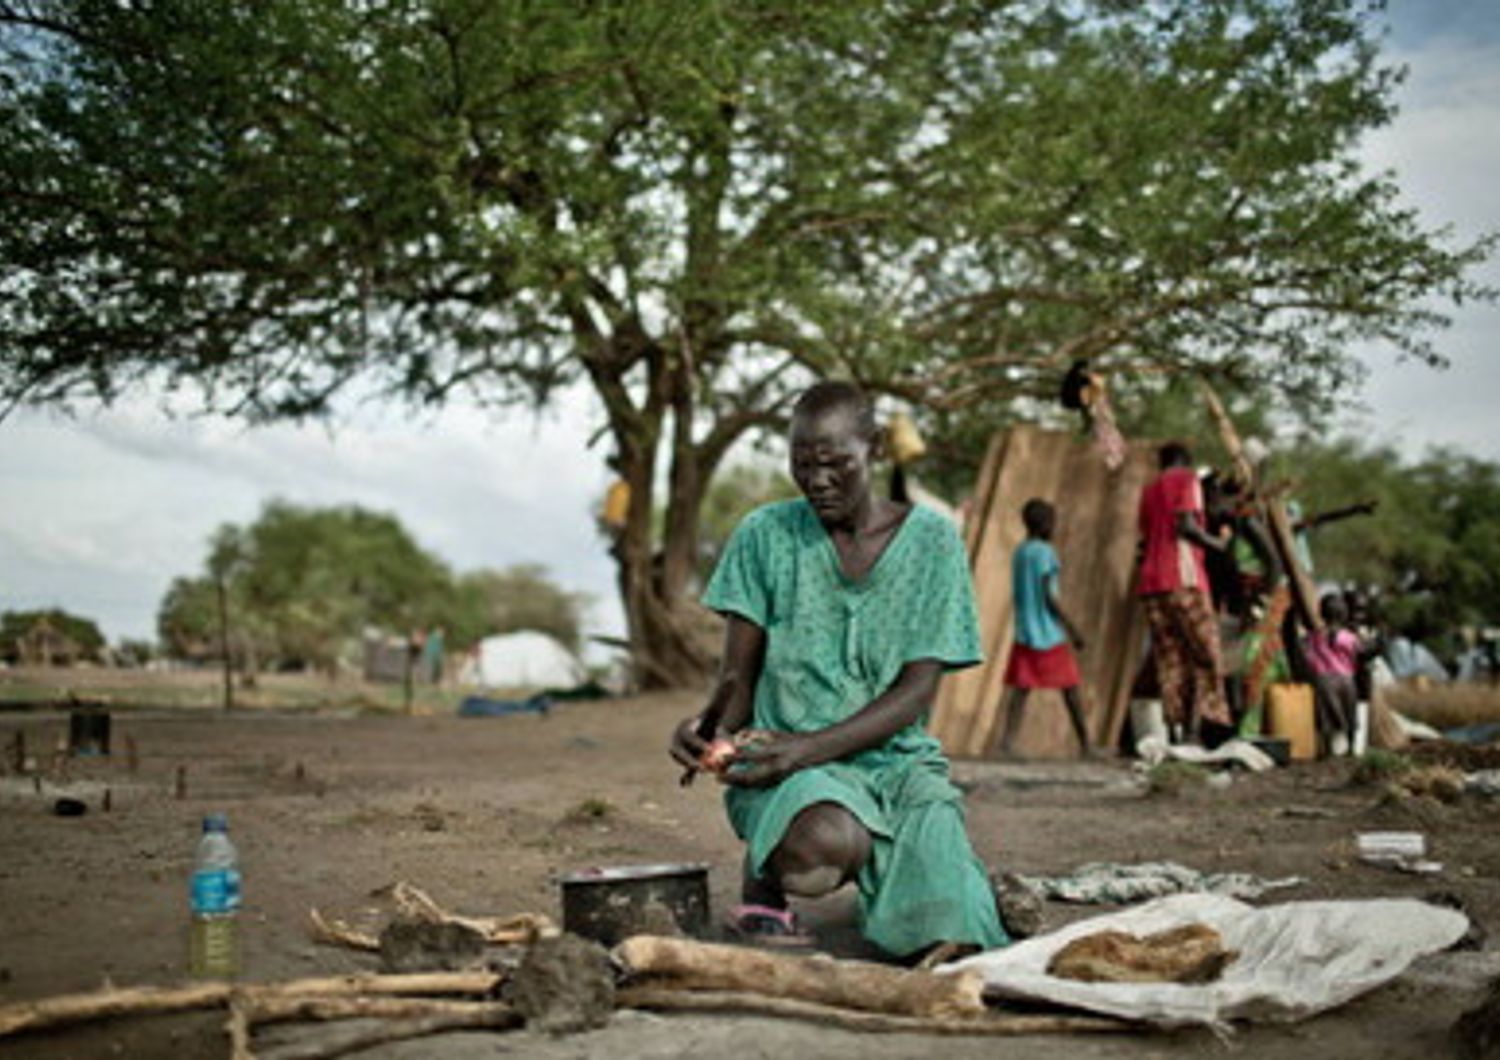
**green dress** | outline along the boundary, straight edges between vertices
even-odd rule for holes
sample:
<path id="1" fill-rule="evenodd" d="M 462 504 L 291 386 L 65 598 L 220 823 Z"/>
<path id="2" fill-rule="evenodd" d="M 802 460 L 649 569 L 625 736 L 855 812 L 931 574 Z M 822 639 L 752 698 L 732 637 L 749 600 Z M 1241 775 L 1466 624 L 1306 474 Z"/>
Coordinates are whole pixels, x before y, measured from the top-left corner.
<path id="1" fill-rule="evenodd" d="M 749 514 L 733 534 L 704 594 L 704 604 L 717 611 L 739 615 L 766 631 L 766 655 L 754 699 L 753 727 L 786 732 L 815 732 L 853 715 L 891 686 L 907 662 L 935 659 L 950 670 L 975 665 L 981 658 L 975 604 L 963 546 L 950 522 L 920 505 L 910 512 L 870 572 L 856 581 L 845 576 L 832 540 L 804 499 L 769 504 Z M 864 935 L 885 951 L 902 956 L 942 940 L 992 947 L 1007 944 L 984 867 L 974 854 L 966 833 L 960 794 L 948 779 L 948 762 L 921 718 L 880 745 L 845 760 L 800 771 L 770 789 L 728 788 L 725 797 L 730 822 L 746 844 L 749 869 L 758 876 L 798 812 L 813 804 L 832 801 L 854 813 L 873 837 L 873 853 L 857 879 Z"/>

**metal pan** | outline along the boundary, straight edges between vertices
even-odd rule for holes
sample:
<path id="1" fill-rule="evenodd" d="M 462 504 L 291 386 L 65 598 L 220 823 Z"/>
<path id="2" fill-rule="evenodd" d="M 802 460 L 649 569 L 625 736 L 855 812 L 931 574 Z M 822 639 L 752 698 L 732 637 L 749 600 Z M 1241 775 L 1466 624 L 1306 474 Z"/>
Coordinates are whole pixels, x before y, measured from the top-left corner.
<path id="1" fill-rule="evenodd" d="M 701 935 L 707 927 L 709 911 L 707 865 L 703 863 L 681 863 L 597 867 L 567 874 L 560 879 L 564 930 L 611 946 L 637 933 L 659 933 L 674 922 L 678 929 L 689 936 Z"/>

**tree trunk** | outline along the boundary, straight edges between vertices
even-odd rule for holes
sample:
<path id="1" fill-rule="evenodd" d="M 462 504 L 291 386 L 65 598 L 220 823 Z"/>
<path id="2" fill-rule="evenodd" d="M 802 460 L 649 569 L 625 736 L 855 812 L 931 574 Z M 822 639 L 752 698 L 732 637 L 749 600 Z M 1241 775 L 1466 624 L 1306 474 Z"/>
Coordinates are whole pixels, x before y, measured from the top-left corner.
<path id="1" fill-rule="evenodd" d="M 681 688 L 704 684 L 714 670 L 718 647 L 708 642 L 702 610 L 689 597 L 697 545 L 700 506 L 705 485 L 727 446 L 695 444 L 694 368 L 686 347 L 671 350 L 649 338 L 636 323 L 607 339 L 597 331 L 586 313 L 575 316 L 580 337 L 592 346 L 584 362 L 606 407 L 617 452 L 612 463 L 630 489 L 627 517 L 612 546 L 627 624 L 636 684 L 645 689 Z M 661 547 L 658 551 L 654 526 L 654 471 L 668 415 L 672 420 L 670 481 Z M 645 393 L 634 398 L 623 385 L 624 373 L 634 364 L 646 365 Z"/>
<path id="2" fill-rule="evenodd" d="M 688 688 L 705 682 L 714 669 L 715 658 L 703 643 L 695 606 L 686 596 L 686 578 L 676 574 L 685 552 L 689 563 L 696 546 L 697 509 L 702 490 L 679 493 L 675 488 L 669 501 L 668 524 L 680 523 L 678 533 L 666 535 L 669 547 L 657 552 L 652 535 L 652 460 L 635 460 L 623 469 L 632 494 L 628 521 L 616 544 L 615 554 L 636 679 L 642 689 Z M 685 508 L 692 512 L 689 520 L 680 513 Z M 674 467 L 674 486 L 680 478 Z"/>

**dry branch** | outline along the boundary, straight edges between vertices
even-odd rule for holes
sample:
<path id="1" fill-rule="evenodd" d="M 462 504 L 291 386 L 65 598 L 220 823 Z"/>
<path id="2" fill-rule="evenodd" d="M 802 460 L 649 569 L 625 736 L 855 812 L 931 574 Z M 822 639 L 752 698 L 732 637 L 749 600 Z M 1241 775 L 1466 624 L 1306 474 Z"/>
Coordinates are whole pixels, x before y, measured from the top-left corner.
<path id="1" fill-rule="evenodd" d="M 325 1021 L 368 1018 L 393 1019 L 437 1018 L 470 1018 L 481 1012 L 493 1020 L 503 1013 L 515 1014 L 506 1003 L 441 1000 L 425 998 L 360 996 L 352 997 L 319 997 L 305 996 L 274 996 L 236 1001 L 234 1007 L 242 1009 L 251 1025 L 304 1020 Z"/>
<path id="2" fill-rule="evenodd" d="M 263 1054 L 263 1060 L 327 1060 L 363 1051 L 380 1044 L 466 1029 L 509 1029 L 520 1025 L 521 1019 L 509 1006 L 494 1003 L 470 1005 L 467 1011 L 414 1019 L 392 1020 L 378 1026 L 353 1032 L 329 1041 L 290 1046 Z"/>
<path id="3" fill-rule="evenodd" d="M 635 973 L 669 979 L 673 986 L 693 990 L 738 991 L 895 1015 L 923 1017 L 973 1017 L 983 1014 L 982 979 L 977 972 L 967 971 L 949 975 L 899 969 L 865 962 L 769 953 L 751 949 L 654 936 L 635 936 L 621 943 L 614 954 Z"/>
<path id="4" fill-rule="evenodd" d="M 470 917 L 454 914 L 443 908 L 423 890 L 405 881 L 398 881 L 389 888 L 399 914 L 406 918 L 441 924 L 448 923 L 457 924 L 477 932 L 487 943 L 497 945 L 528 944 L 539 938 L 554 937 L 560 933 L 554 921 L 542 914 L 522 913 L 507 917 Z M 309 935 L 316 942 L 369 951 L 380 951 L 378 937 L 353 927 L 343 920 L 325 918 L 317 908 L 309 909 Z"/>
<path id="5" fill-rule="evenodd" d="M 26 1031 L 108 1018 L 121 1015 L 152 1014 L 224 1006 L 232 989 L 227 983 L 206 983 L 189 986 L 168 988 L 146 987 L 123 989 L 110 988 L 87 993 L 52 997 L 0 1006 L 0 1037 Z"/>
<path id="6" fill-rule="evenodd" d="M 0 1038 L 21 1032 L 124 1016 L 174 1012 L 227 1006 L 233 997 L 251 1006 L 284 997 L 339 997 L 459 994 L 485 996 L 495 991 L 503 977 L 488 971 L 322 977 L 266 984 L 205 983 L 174 987 L 107 988 L 86 993 L 58 996 L 0 1006 Z"/>
<path id="7" fill-rule="evenodd" d="M 238 993 L 231 999 L 229 1030 L 232 1049 L 231 1060 L 256 1060 L 250 1046 L 250 1029 L 261 1024 L 305 1020 L 381 1019 L 389 1022 L 384 1026 L 298 1051 L 295 1055 L 326 1057 L 342 1055 L 380 1043 L 461 1028 L 507 1028 L 519 1026 L 524 1020 L 507 1003 L 439 1000 L 424 998 L 367 996 L 349 997 L 284 996 L 275 993 L 257 997 Z"/>
<path id="8" fill-rule="evenodd" d="M 617 1007 L 661 1011 L 726 1012 L 807 1020 L 852 1031 L 911 1033 L 940 1035 L 1007 1036 L 1049 1033 L 1105 1033 L 1139 1030 L 1138 1026 L 1125 1021 L 1098 1017 L 1054 1015 L 1010 1015 L 983 1014 L 962 1018 L 916 1017 L 863 1011 L 783 997 L 769 997 L 744 991 L 693 992 L 649 986 L 624 988 L 617 995 Z"/>
<path id="9" fill-rule="evenodd" d="M 252 1045 L 252 1028 L 247 1006 L 238 997 L 231 997 L 226 1032 L 229 1038 L 231 1047 L 230 1060 L 255 1060 Z"/>
<path id="10" fill-rule="evenodd" d="M 359 931 L 340 919 L 327 920 L 316 907 L 309 909 L 309 934 L 314 942 L 374 952 L 379 950 L 379 940 L 371 934 Z"/>

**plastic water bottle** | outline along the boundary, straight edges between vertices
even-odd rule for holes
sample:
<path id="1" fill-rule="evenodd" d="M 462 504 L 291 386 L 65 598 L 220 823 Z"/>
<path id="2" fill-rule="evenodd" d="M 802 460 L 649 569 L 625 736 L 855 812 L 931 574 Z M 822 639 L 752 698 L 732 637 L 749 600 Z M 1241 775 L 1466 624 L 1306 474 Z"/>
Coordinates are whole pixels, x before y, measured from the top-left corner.
<path id="1" fill-rule="evenodd" d="M 197 978 L 233 978 L 239 971 L 238 914 L 241 901 L 241 882 L 237 852 L 229 837 L 226 817 L 222 814 L 209 814 L 202 821 L 202 835 L 197 848 L 190 895 L 192 916 L 190 951 L 190 973 Z"/>

